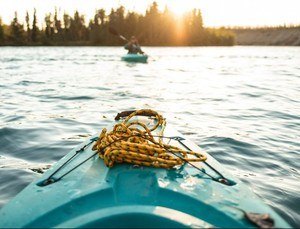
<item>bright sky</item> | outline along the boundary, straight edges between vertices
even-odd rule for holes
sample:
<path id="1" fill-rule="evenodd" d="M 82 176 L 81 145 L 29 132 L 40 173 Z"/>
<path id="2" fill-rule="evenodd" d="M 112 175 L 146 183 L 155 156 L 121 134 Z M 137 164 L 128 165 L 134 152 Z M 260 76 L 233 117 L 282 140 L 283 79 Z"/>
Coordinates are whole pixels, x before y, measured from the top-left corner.
<path id="1" fill-rule="evenodd" d="M 203 14 L 205 26 L 259 26 L 272 25 L 295 24 L 300 24 L 300 0 L 156 0 L 162 10 L 166 5 L 178 15 L 193 8 L 200 8 Z M 154 1 L 152 0 L 67 0 L 0 0 L 0 16 L 4 23 L 9 23 L 12 19 L 14 15 L 14 11 L 17 11 L 20 19 L 24 19 L 26 10 L 31 14 L 36 7 L 40 26 L 43 21 L 44 17 L 47 12 L 53 12 L 55 7 L 61 10 L 61 14 L 65 11 L 71 15 L 77 9 L 89 19 L 93 16 L 95 9 L 104 8 L 108 11 L 113 7 L 117 7 L 123 4 L 127 9 L 142 12 Z"/>

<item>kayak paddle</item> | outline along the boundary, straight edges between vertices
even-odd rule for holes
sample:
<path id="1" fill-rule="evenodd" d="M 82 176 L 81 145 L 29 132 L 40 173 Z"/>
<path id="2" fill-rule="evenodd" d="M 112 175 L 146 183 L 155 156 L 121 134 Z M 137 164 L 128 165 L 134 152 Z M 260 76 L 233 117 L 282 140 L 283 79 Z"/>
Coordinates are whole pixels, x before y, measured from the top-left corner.
<path id="1" fill-rule="evenodd" d="M 114 28 L 110 27 L 109 28 L 109 32 L 114 35 L 117 36 L 121 39 L 128 42 L 128 39 L 127 39 L 123 36 L 118 33 Z"/>

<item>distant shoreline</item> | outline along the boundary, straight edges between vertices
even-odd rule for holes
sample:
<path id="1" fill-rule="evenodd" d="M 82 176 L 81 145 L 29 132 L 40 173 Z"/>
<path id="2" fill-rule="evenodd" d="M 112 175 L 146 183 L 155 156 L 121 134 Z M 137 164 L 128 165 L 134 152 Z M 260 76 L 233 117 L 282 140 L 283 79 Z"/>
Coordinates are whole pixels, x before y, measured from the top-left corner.
<path id="1" fill-rule="evenodd" d="M 296 26 L 288 27 L 281 26 L 279 27 L 272 27 L 250 28 L 234 28 L 229 30 L 235 34 L 235 44 L 238 45 L 272 46 L 300 46 L 300 26 Z"/>

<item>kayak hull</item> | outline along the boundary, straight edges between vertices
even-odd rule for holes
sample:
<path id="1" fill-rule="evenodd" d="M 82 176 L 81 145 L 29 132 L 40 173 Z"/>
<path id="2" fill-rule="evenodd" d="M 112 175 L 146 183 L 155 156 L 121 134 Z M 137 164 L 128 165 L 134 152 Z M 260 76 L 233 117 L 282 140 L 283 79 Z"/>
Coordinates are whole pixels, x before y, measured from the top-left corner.
<path id="1" fill-rule="evenodd" d="M 241 228 L 254 226 L 244 216 L 242 211 L 265 214 L 269 214 L 275 221 L 275 227 L 289 227 L 289 225 L 250 191 L 242 182 L 232 176 L 213 158 L 207 154 L 207 165 L 201 162 L 193 164 L 212 176 L 218 178 L 218 174 L 209 167 L 215 168 L 227 178 L 232 181 L 231 185 L 226 185 L 211 179 L 206 175 L 188 164 L 178 169 L 164 169 L 136 166 L 128 164 L 118 164 L 111 168 L 106 167 L 103 161 L 91 150 L 92 144 L 87 147 L 74 158 L 72 156 L 80 149 L 95 139 L 91 137 L 73 150 L 51 168 L 38 180 L 28 186 L 0 211 L 0 228 L 11 227 L 90 227 L 166 227 L 171 228 L 188 227 L 225 227 L 229 228 L 236 227 Z M 55 174 L 55 178 L 59 178 L 75 166 L 89 157 L 91 158 L 56 182 L 45 186 L 39 186 L 44 180 L 71 158 L 65 167 Z M 164 136 L 180 136 L 184 145 L 196 152 L 202 152 L 197 145 L 187 139 L 168 125 Z M 171 140 L 170 144 L 180 147 L 177 140 Z"/>
<path id="2" fill-rule="evenodd" d="M 131 54 L 126 54 L 124 57 L 123 55 L 121 59 L 124 61 L 129 62 L 133 62 L 146 63 L 148 59 L 148 56 L 147 55 Z"/>

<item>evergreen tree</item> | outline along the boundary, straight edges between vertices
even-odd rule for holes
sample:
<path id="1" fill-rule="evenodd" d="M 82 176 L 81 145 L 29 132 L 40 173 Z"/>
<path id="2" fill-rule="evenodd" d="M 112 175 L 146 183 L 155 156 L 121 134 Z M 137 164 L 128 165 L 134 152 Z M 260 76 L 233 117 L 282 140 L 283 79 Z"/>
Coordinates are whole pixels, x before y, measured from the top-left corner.
<path id="1" fill-rule="evenodd" d="M 49 13 L 50 14 L 46 14 L 45 19 L 45 23 L 46 25 L 44 33 L 45 33 L 46 40 L 48 40 L 52 39 L 52 29 L 53 31 L 52 27 L 51 14 Z"/>
<path id="2" fill-rule="evenodd" d="M 94 20 L 89 22 L 89 39 L 92 43 L 93 44 L 100 44 L 104 42 L 105 34 L 103 34 L 103 30 L 105 26 L 104 24 L 105 16 L 105 10 L 101 9 L 99 10 L 97 10 L 94 16 Z"/>
<path id="3" fill-rule="evenodd" d="M 29 42 L 30 44 L 31 40 L 31 33 L 30 24 L 30 20 L 28 11 L 26 11 L 26 15 L 25 19 L 27 31 L 26 30 L 27 36 L 27 42 Z"/>
<path id="4" fill-rule="evenodd" d="M 147 27 L 147 31 L 145 31 L 145 35 L 146 39 L 145 40 L 147 44 L 149 44 L 153 43 L 154 45 L 158 45 L 159 41 L 157 38 L 159 37 L 159 33 L 162 28 L 159 28 L 160 23 L 161 15 L 158 9 L 158 4 L 155 2 L 153 2 L 149 9 L 146 12 L 145 18 L 144 23 L 145 21 L 145 26 Z"/>
<path id="5" fill-rule="evenodd" d="M 133 12 L 130 12 L 126 15 L 124 25 L 126 33 L 125 34 L 126 36 L 137 35 L 137 32 L 139 19 L 137 14 Z"/>
<path id="6" fill-rule="evenodd" d="M 80 15 L 78 11 L 75 11 L 74 16 L 75 17 L 71 19 L 70 27 L 71 39 L 73 41 L 80 41 L 84 40 L 86 34 L 85 33 L 85 25 L 84 16 Z"/>
<path id="7" fill-rule="evenodd" d="M 24 44 L 24 30 L 23 25 L 19 23 L 18 19 L 17 12 L 15 12 L 15 15 L 13 20 L 10 25 L 10 34 L 11 40 L 15 43 L 13 44 L 19 45 Z"/>
<path id="8" fill-rule="evenodd" d="M 58 19 L 58 15 L 57 8 L 55 8 L 54 19 L 54 32 L 55 40 L 58 41 L 62 41 L 63 39 L 63 30 L 61 20 Z"/>
<path id="9" fill-rule="evenodd" d="M 33 20 L 32 26 L 31 39 L 33 42 L 37 42 L 38 34 L 37 20 L 36 13 L 36 9 L 34 9 Z"/>
<path id="10" fill-rule="evenodd" d="M 116 25 L 115 23 L 116 28 L 121 32 L 119 33 L 123 33 L 124 35 L 125 30 L 124 26 L 125 12 L 125 8 L 122 6 L 120 6 L 120 7 L 116 9 L 115 14 L 115 18 L 116 22 L 115 20 Z"/>
<path id="11" fill-rule="evenodd" d="M 2 18 L 0 16 L 0 45 L 4 43 L 4 30 L 2 22 Z"/>
<path id="12" fill-rule="evenodd" d="M 108 14 L 108 18 L 109 26 L 114 28 L 118 30 L 119 29 L 118 26 L 117 17 L 116 13 L 114 9 L 111 9 L 111 11 L 109 15 Z M 118 45 L 122 44 L 119 38 L 118 38 L 114 36 L 109 36 L 111 37 L 110 42 L 111 45 Z"/>
<path id="13" fill-rule="evenodd" d="M 62 28 L 61 27 L 61 22 L 62 21 L 58 20 L 58 15 L 57 8 L 55 8 L 54 19 L 54 24 L 55 30 L 54 28 L 55 33 L 60 33 Z"/>
<path id="14" fill-rule="evenodd" d="M 110 13 L 108 17 L 109 18 L 109 22 L 110 26 L 116 27 L 117 23 L 116 14 L 114 9 L 112 8 Z"/>
<path id="15" fill-rule="evenodd" d="M 161 40 L 161 45 L 174 45 L 176 44 L 178 40 L 176 32 L 177 31 L 176 27 L 178 24 L 178 23 L 174 15 L 168 8 L 169 7 L 165 7 L 164 11 L 162 14 L 162 22 Z"/>
<path id="16" fill-rule="evenodd" d="M 70 33 L 71 17 L 66 13 L 64 13 L 63 18 L 63 25 L 64 23 L 63 34 L 64 40 L 66 41 L 70 40 Z"/>
<path id="17" fill-rule="evenodd" d="M 105 10 L 103 9 L 101 9 L 97 11 L 97 15 L 100 20 L 100 23 L 103 27 L 105 19 L 106 15 L 105 14 Z"/>

